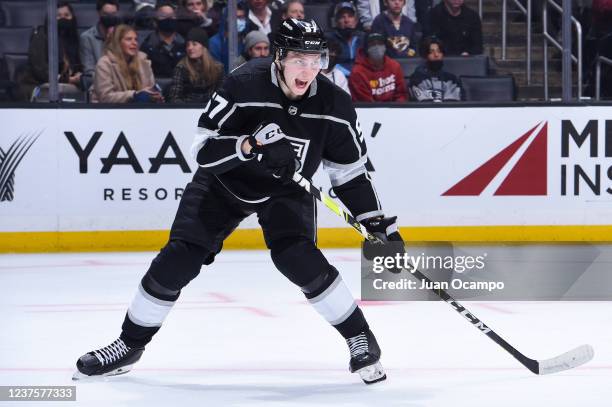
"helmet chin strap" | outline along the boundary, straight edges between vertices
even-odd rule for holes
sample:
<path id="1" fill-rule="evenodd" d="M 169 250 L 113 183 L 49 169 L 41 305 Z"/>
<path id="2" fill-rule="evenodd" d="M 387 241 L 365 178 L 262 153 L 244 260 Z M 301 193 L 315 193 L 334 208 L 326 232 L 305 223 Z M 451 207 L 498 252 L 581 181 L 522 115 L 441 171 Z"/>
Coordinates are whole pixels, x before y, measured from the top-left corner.
<path id="1" fill-rule="evenodd" d="M 283 69 L 282 68 L 282 64 L 277 58 L 274 62 L 276 69 L 277 78 L 281 89 L 287 98 L 291 100 L 296 100 L 301 98 L 302 96 L 294 94 L 289 87 L 286 82 Z"/>

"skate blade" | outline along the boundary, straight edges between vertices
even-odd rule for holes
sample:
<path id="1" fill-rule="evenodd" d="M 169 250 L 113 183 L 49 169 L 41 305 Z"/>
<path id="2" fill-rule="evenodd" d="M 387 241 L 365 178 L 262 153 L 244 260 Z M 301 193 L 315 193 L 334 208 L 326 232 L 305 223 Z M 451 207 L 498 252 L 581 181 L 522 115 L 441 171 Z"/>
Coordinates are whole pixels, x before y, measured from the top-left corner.
<path id="1" fill-rule="evenodd" d="M 101 378 L 120 375 L 127 373 L 132 369 L 133 365 L 126 365 L 106 373 L 99 375 L 88 375 L 84 374 L 77 370 L 72 376 L 72 380 L 76 381 L 79 380 L 84 380 L 84 381 L 100 379 Z"/>
<path id="2" fill-rule="evenodd" d="M 356 371 L 355 373 L 358 373 L 363 381 L 367 384 L 371 384 L 383 381 L 387 378 L 384 370 L 380 362 L 374 364 L 363 368 Z"/>

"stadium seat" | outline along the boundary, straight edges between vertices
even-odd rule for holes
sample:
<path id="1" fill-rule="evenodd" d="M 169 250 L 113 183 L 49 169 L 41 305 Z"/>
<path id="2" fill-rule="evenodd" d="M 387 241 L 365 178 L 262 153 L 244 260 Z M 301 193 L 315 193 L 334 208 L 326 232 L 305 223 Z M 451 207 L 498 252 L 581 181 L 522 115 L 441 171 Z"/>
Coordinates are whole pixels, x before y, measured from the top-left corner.
<path id="1" fill-rule="evenodd" d="M 485 55 L 474 55 L 472 56 L 444 56 L 444 62 L 443 69 L 457 76 L 486 76 L 488 73 L 488 57 Z"/>
<path id="2" fill-rule="evenodd" d="M 314 19 L 319 25 L 324 32 L 331 29 L 330 24 L 329 18 L 330 4 L 305 4 L 304 7 L 305 14 L 305 18 L 310 19 Z"/>
<path id="3" fill-rule="evenodd" d="M 22 54 L 27 54 L 28 52 L 30 39 L 32 31 L 32 28 L 28 27 L 16 28 L 5 28 L 0 28 L 0 59 L 5 53 Z"/>
<path id="4" fill-rule="evenodd" d="M 505 102 L 516 100 L 516 88 L 514 78 L 510 75 L 502 76 L 461 76 L 460 79 L 463 91 L 463 100 L 468 101 Z"/>
<path id="5" fill-rule="evenodd" d="M 162 95 L 166 98 L 168 97 L 168 93 L 170 89 L 171 83 L 172 85 L 172 78 L 164 77 L 156 77 L 155 79 L 157 84 L 159 85 L 162 90 Z"/>
<path id="6" fill-rule="evenodd" d="M 417 57 L 412 58 L 400 58 L 396 59 L 400 64 L 403 73 L 404 78 L 409 78 L 414 72 L 418 66 L 424 63 L 424 59 Z"/>
<path id="7" fill-rule="evenodd" d="M 66 84 L 60 83 L 59 86 L 59 94 L 61 102 L 79 102 L 83 103 L 87 101 L 85 92 L 79 90 L 75 90 L 75 88 Z M 42 84 L 44 85 L 37 86 L 32 93 L 31 102 L 38 103 L 48 103 L 49 101 L 48 95 L 49 91 L 49 84 Z"/>
<path id="8" fill-rule="evenodd" d="M 28 58 L 28 54 L 4 54 L 4 60 L 6 65 L 8 76 L 9 81 L 15 81 L 15 76 L 20 68 L 24 68 L 27 64 Z"/>
<path id="9" fill-rule="evenodd" d="M 91 27 L 97 23 L 99 19 L 99 16 L 95 6 L 95 4 L 90 3 L 72 4 L 77 20 L 78 27 L 87 28 Z"/>
<path id="10" fill-rule="evenodd" d="M 46 1 L 0 1 L 0 11 L 3 13 L 6 27 L 35 27 L 43 25 L 46 17 Z"/>

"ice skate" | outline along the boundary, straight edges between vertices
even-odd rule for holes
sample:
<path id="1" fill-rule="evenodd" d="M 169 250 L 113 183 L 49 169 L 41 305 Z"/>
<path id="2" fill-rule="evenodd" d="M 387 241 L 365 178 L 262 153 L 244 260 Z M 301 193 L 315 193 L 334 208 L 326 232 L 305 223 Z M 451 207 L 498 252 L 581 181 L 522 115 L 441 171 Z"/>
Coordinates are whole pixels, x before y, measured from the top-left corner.
<path id="1" fill-rule="evenodd" d="M 77 380 L 94 377 L 100 377 L 120 375 L 129 372 L 134 364 L 139 360 L 144 351 L 144 347 L 130 347 L 125 344 L 122 339 L 117 339 L 111 344 L 105 347 L 87 353 L 80 357 L 76 364 L 78 370 L 73 374 L 73 380 Z"/>
<path id="2" fill-rule="evenodd" d="M 363 381 L 367 384 L 372 384 L 386 379 L 386 375 L 384 369 L 379 361 L 381 353 L 380 348 L 372 332 L 368 330 L 346 340 L 349 347 L 351 357 L 349 367 L 351 373 L 358 373 Z"/>

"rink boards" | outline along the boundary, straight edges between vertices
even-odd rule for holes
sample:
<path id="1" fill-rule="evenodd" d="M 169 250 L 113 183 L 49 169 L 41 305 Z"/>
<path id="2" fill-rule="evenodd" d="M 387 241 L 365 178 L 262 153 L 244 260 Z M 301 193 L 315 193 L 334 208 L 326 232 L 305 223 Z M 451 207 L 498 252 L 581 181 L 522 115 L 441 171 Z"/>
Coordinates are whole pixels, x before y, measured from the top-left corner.
<path id="1" fill-rule="evenodd" d="M 375 185 L 386 214 L 398 216 L 406 238 L 411 241 L 611 241 L 612 231 L 612 117 L 609 106 L 531 106 L 527 107 L 359 108 L 358 117 L 368 146 Z M 109 250 L 153 249 L 163 244 L 184 187 L 197 167 L 189 152 L 200 109 L 56 109 L 0 109 L 0 121 L 5 125 L 0 137 L 0 251 Z M 324 207 L 319 208 L 319 240 L 322 247 L 356 246 L 361 239 Z M 259 248 L 264 246 L 255 216 L 247 219 L 226 243 L 225 248 Z M 313 182 L 329 191 L 327 176 L 320 171 Z"/>

